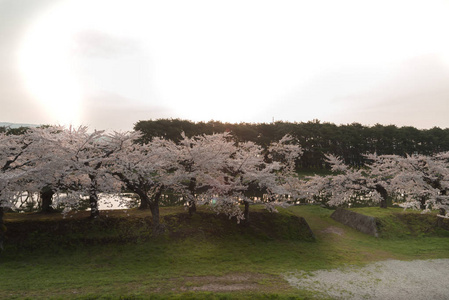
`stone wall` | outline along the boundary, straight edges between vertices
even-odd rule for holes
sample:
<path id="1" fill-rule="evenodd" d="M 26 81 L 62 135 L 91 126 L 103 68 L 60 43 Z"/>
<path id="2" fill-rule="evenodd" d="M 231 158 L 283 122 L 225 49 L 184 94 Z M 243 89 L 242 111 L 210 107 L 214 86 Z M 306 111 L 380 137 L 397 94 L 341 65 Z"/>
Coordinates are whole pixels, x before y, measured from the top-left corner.
<path id="1" fill-rule="evenodd" d="M 357 230 L 363 233 L 378 237 L 378 233 L 376 221 L 376 218 L 368 216 L 354 212 L 341 208 L 337 208 L 337 209 L 333 214 L 332 212 L 331 218 L 341 223 Z"/>

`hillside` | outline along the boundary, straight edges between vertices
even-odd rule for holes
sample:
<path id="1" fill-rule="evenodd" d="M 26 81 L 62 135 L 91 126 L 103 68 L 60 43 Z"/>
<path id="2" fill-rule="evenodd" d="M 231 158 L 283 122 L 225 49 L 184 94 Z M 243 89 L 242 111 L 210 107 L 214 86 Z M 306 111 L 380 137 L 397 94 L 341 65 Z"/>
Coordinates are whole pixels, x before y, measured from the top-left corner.
<path id="1" fill-rule="evenodd" d="M 333 211 L 317 206 L 294 206 L 271 214 L 254 205 L 250 214 L 251 221 L 249 225 L 238 224 L 233 220 L 213 213 L 202 207 L 197 214 L 191 216 L 181 207 L 168 207 L 160 209 L 166 233 L 158 237 L 151 236 L 150 212 L 137 210 L 102 212 L 102 217 L 94 220 L 88 219 L 88 212 L 80 212 L 63 219 L 60 214 L 27 214 L 7 213 L 5 217 L 8 239 L 5 250 L 0 257 L 0 299 L 36 299 L 182 299 L 186 298 L 195 299 L 304 299 L 318 294 L 312 291 L 289 285 L 284 276 L 293 272 L 311 272 L 351 266 L 360 266 L 389 259 L 409 260 L 420 259 L 449 258 L 449 239 L 446 231 L 419 229 L 421 221 L 414 222 L 414 234 L 401 234 L 401 224 L 388 227 L 391 235 L 377 238 L 358 232 L 329 218 Z M 388 209 L 381 212 L 386 221 L 392 215 L 399 212 L 395 209 Z M 376 208 L 366 208 L 368 214 L 379 214 Z M 306 220 L 313 233 L 313 238 L 302 218 Z M 403 214 L 413 219 L 413 215 Z"/>
<path id="2" fill-rule="evenodd" d="M 61 215 L 46 215 L 32 214 L 29 219 L 24 214 L 6 216 L 8 243 L 12 247 L 17 247 L 18 251 L 25 249 L 37 251 L 50 249 L 54 247 L 68 249 L 83 245 L 110 245 L 142 242 L 157 238 L 151 233 L 152 226 L 150 217 L 138 213 L 129 216 L 118 211 L 112 212 L 111 216 L 103 214 L 99 219 L 89 220 L 84 213 L 78 213 L 63 219 Z M 175 241 L 194 238 L 220 239 L 240 235 L 262 240 L 283 240 L 314 241 L 314 236 L 304 218 L 287 214 L 272 214 L 266 211 L 257 210 L 251 214 L 251 222 L 247 225 L 237 224 L 235 220 L 229 219 L 224 215 L 218 215 L 205 211 L 201 211 L 191 216 L 185 212 L 175 211 L 164 216 L 161 222 L 165 227 L 163 238 Z"/>

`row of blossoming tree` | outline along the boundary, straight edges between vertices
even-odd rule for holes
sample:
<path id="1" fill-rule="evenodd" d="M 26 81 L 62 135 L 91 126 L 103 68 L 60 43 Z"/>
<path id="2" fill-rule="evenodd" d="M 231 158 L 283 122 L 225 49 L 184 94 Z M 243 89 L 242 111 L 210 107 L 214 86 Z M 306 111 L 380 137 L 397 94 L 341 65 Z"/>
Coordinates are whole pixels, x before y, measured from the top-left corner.
<path id="1" fill-rule="evenodd" d="M 372 154 L 366 155 L 368 163 L 363 168 L 357 168 L 347 165 L 338 157 L 331 155 L 327 155 L 327 160 L 334 174 L 326 176 L 314 176 L 300 182 L 298 188 L 302 190 L 302 197 L 312 202 L 324 202 L 330 206 L 351 205 L 355 203 L 380 203 L 380 207 L 387 208 L 387 200 L 391 199 L 396 204 L 401 207 L 421 210 L 425 212 L 432 210 L 439 210 L 439 217 L 449 218 L 449 151 L 431 156 L 413 155 L 404 157 L 396 155 L 380 155 Z"/>
<path id="2" fill-rule="evenodd" d="M 88 199 L 92 218 L 99 215 L 98 202 L 100 193 L 111 195 L 121 195 L 124 190 L 133 192 L 140 198 L 140 208 L 147 208 L 151 210 L 154 230 L 160 230 L 159 215 L 159 207 L 161 194 L 169 190 L 184 200 L 192 214 L 198 205 L 214 202 L 212 208 L 218 212 L 223 212 L 239 221 L 248 219 L 249 204 L 261 200 L 248 194 L 249 190 L 257 190 L 265 195 L 264 204 L 270 209 L 274 209 L 273 205 L 285 203 L 286 195 L 292 194 L 294 171 L 294 161 L 301 153 L 300 147 L 291 142 L 291 138 L 286 136 L 266 149 L 251 142 L 237 142 L 227 133 L 189 137 L 182 135 L 178 143 L 160 138 L 155 138 L 146 143 L 135 142 L 141 137 L 138 132 L 115 133 L 109 134 L 99 131 L 89 132 L 87 127 L 71 128 L 57 127 L 31 128 L 19 135 L 0 134 L 0 221 L 3 225 L 3 208 L 14 208 L 23 195 L 40 195 L 41 207 L 44 211 L 56 205 L 64 207 L 66 211 L 76 209 Z M 239 204 L 244 204 L 241 211 Z"/>
<path id="3" fill-rule="evenodd" d="M 98 204 L 99 194 L 120 195 L 125 190 L 135 193 L 139 199 L 141 208 L 149 208 L 152 214 L 154 230 L 160 230 L 159 211 L 161 196 L 167 190 L 181 197 L 192 214 L 198 205 L 215 203 L 210 208 L 241 220 L 248 220 L 249 204 L 260 201 L 270 209 L 274 209 L 274 204 L 284 204 L 300 200 L 325 203 L 332 207 L 357 202 L 379 202 L 384 208 L 389 197 L 405 208 L 415 208 L 425 210 L 438 209 L 440 216 L 448 217 L 449 153 L 442 153 L 431 156 L 414 155 L 405 157 L 393 155 L 367 155 L 368 164 L 361 168 L 350 167 L 334 156 L 327 157 L 334 174 L 327 176 L 315 176 L 299 180 L 294 171 L 294 162 L 301 153 L 301 148 L 288 135 L 264 149 L 252 142 L 237 142 L 227 133 L 188 137 L 183 134 L 177 142 L 156 137 L 144 143 L 137 143 L 141 136 L 136 132 L 106 134 L 99 131 L 89 132 L 87 127 L 72 128 L 56 127 L 32 128 L 19 135 L 0 134 L 0 224 L 3 224 L 3 208 L 14 208 L 22 195 L 40 195 L 42 210 L 50 209 L 51 205 L 63 206 L 67 210 L 77 209 L 84 201 L 88 200 L 92 217 L 99 216 Z M 256 197 L 249 192 L 257 190 L 264 198 Z"/>

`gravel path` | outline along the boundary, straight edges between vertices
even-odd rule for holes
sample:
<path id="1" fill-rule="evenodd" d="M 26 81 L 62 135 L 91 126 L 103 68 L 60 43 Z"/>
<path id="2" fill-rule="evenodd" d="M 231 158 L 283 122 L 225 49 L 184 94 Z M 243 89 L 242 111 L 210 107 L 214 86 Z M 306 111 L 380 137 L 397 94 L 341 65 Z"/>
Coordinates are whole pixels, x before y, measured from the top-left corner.
<path id="1" fill-rule="evenodd" d="M 436 259 L 434 260 L 423 260 L 407 261 L 389 260 L 370 264 L 363 267 L 352 267 L 330 270 L 321 270 L 307 273 L 301 272 L 285 274 L 285 279 L 293 286 L 302 289 L 323 292 L 323 296 L 338 299 L 391 299 L 400 300 L 405 299 L 409 300 L 432 299 L 449 299 L 449 259 Z"/>

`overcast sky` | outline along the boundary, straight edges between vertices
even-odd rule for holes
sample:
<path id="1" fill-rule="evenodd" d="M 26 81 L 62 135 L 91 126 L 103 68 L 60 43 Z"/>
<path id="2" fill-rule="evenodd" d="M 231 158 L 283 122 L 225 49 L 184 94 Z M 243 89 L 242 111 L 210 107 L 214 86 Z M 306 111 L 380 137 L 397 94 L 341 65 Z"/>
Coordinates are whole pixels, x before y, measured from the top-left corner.
<path id="1" fill-rule="evenodd" d="M 202 1 L 72 0 L 0 0 L 0 122 L 43 124 L 81 124 L 98 129 L 130 130 L 137 121 L 161 118 L 178 118 L 200 121 L 218 120 L 229 122 L 270 122 L 274 120 L 305 122 L 315 119 L 338 124 L 359 123 L 366 125 L 382 124 L 422 128 L 449 127 L 449 0 L 397 1 L 393 0 L 359 1 L 336 0 L 320 1 L 206 0 Z"/>

